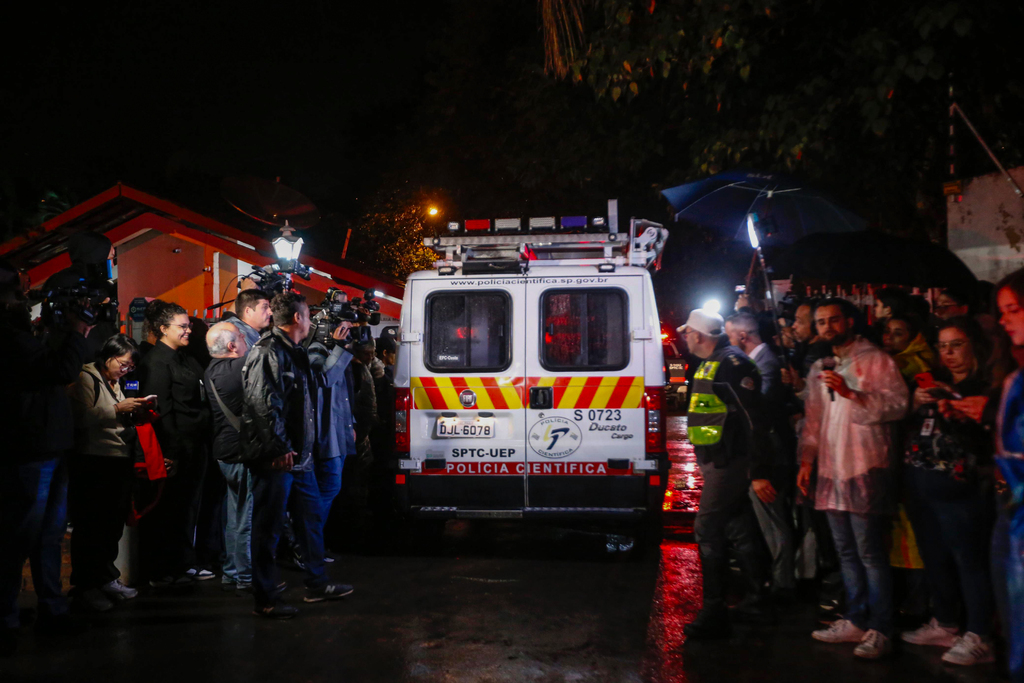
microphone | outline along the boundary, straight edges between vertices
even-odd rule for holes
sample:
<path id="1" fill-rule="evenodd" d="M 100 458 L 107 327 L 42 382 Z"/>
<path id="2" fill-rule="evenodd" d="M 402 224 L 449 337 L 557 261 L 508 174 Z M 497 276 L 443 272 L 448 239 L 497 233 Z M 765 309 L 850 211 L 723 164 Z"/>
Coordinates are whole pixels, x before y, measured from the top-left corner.
<path id="1" fill-rule="evenodd" d="M 823 359 L 823 370 L 834 371 L 837 365 L 836 359 L 833 357 L 827 357 Z M 828 390 L 830 400 L 834 402 L 835 398 L 835 394 L 834 389 L 830 388 Z"/>

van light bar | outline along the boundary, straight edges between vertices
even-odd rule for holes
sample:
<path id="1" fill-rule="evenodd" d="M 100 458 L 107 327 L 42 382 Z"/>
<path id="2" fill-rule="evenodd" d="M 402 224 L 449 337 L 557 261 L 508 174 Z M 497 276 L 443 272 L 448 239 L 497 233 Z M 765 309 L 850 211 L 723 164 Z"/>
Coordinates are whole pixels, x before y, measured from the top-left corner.
<path id="1" fill-rule="evenodd" d="M 548 229 L 553 230 L 555 226 L 555 217 L 551 216 L 552 217 L 531 217 L 529 220 L 529 231 Z"/>
<path id="2" fill-rule="evenodd" d="M 560 227 L 564 230 L 578 228 L 587 228 L 587 216 L 562 216 L 560 222 Z"/>
<path id="3" fill-rule="evenodd" d="M 494 224 L 495 230 L 499 232 L 510 231 L 520 231 L 522 226 L 521 219 L 517 218 L 508 218 L 504 219 L 495 219 Z"/>
<path id="4" fill-rule="evenodd" d="M 465 221 L 465 229 L 467 232 L 474 231 L 489 231 L 491 226 L 490 219 L 471 219 Z"/>

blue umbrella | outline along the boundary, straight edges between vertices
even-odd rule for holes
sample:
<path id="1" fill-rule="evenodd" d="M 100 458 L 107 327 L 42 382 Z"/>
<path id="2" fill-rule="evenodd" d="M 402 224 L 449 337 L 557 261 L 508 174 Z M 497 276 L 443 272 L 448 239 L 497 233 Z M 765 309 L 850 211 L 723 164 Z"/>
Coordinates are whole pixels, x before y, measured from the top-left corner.
<path id="1" fill-rule="evenodd" d="M 720 230 L 731 239 L 745 242 L 747 238 L 746 216 L 750 213 L 757 213 L 762 232 L 767 233 L 769 243 L 791 243 L 809 234 L 858 232 L 866 229 L 866 221 L 836 204 L 823 194 L 790 177 L 737 169 L 661 191 L 676 211 L 675 221 L 683 220 Z"/>

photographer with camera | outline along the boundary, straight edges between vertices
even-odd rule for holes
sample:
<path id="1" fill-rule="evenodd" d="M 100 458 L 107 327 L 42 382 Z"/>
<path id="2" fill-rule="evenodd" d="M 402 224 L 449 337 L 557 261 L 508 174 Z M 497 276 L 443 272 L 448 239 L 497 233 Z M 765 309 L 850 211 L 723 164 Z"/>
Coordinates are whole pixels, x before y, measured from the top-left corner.
<path id="1" fill-rule="evenodd" d="M 72 312 L 63 317 L 63 342 L 56 350 L 45 345 L 31 333 L 29 312 L 15 267 L 0 260 L 0 357 L 3 361 L 4 391 L 0 392 L 0 431 L 6 439 L 0 461 L 0 655 L 11 655 L 16 649 L 16 630 L 20 627 L 17 599 L 22 583 L 22 568 L 26 557 L 31 559 L 33 581 L 39 604 L 38 631 L 64 635 L 80 630 L 69 620 L 67 603 L 61 588 L 61 542 L 66 531 L 67 473 L 64 455 L 74 444 L 72 408 L 64 388 L 78 377 L 87 351 L 87 338 L 93 327 Z"/>
<path id="2" fill-rule="evenodd" d="M 68 238 L 68 254 L 72 265 L 50 276 L 45 282 L 44 290 L 66 292 L 77 290 L 81 292 L 88 291 L 90 306 L 99 316 L 88 339 L 84 361 L 91 362 L 107 339 L 118 333 L 116 285 L 112 279 L 111 263 L 117 254 L 109 238 L 102 234 L 87 231 L 74 234 Z M 44 307 L 44 319 L 47 314 Z"/>
<path id="3" fill-rule="evenodd" d="M 317 447 L 314 454 L 316 478 L 321 498 L 323 523 L 326 528 L 333 502 L 341 489 L 343 468 L 347 457 L 355 453 L 355 432 L 352 406 L 354 401 L 352 370 L 351 364 L 353 357 L 347 347 L 353 323 L 343 320 L 333 320 L 328 324 L 333 325 L 329 339 L 321 339 L 315 332 L 306 350 L 315 381 L 316 393 L 315 405 L 317 430 Z M 343 291 L 333 298 L 347 299 Z"/>
<path id="4" fill-rule="evenodd" d="M 295 608 L 282 602 L 275 552 L 291 496 L 297 497 L 290 507 L 304 554 L 307 592 L 304 601 L 313 602 L 336 599 L 352 593 L 352 586 L 330 582 L 325 569 L 320 495 L 313 468 L 313 453 L 317 438 L 313 391 L 314 383 L 307 354 L 300 344 L 308 337 L 311 324 L 308 307 L 302 294 L 287 291 L 275 296 L 271 303 L 275 327 L 263 335 L 248 355 L 243 370 L 244 399 L 242 415 L 242 455 L 251 472 L 253 500 L 252 557 L 256 616 L 275 619 L 287 619 L 298 613 Z"/>

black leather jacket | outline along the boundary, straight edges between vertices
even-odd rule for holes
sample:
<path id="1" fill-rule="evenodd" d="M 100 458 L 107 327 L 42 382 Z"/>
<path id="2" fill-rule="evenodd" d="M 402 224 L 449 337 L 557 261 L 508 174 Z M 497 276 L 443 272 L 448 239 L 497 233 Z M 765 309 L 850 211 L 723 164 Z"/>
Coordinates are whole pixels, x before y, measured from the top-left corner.
<path id="1" fill-rule="evenodd" d="M 307 354 L 301 347 L 297 347 L 278 327 L 265 333 L 249 352 L 242 373 L 244 392 L 241 438 L 242 460 L 255 467 L 268 467 L 271 460 L 295 451 L 293 471 L 312 471 L 312 455 L 316 439 L 314 410 L 310 392 L 313 388 Z"/>

